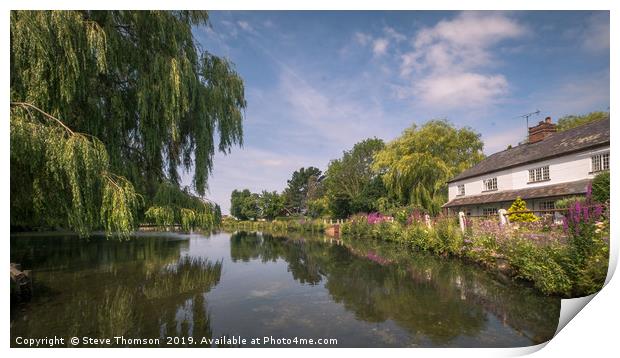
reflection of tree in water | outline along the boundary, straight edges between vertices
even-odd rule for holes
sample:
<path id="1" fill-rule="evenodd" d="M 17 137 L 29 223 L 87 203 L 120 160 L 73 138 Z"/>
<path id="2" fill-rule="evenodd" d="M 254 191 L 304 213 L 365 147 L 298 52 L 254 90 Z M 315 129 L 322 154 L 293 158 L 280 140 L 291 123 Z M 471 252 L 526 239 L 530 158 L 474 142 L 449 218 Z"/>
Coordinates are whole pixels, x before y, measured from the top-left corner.
<path id="1" fill-rule="evenodd" d="M 302 283 L 315 284 L 319 283 L 322 278 L 319 268 L 318 261 L 324 257 L 322 251 L 325 246 L 312 241 L 306 242 L 303 240 L 293 240 L 254 233 L 239 232 L 231 235 L 231 257 L 234 262 L 241 260 L 246 262 L 252 259 L 260 259 L 264 262 L 275 261 L 282 259 L 288 263 L 288 269 L 292 274 L 295 279 Z M 319 249 L 319 252 L 312 253 L 313 249 Z"/>
<path id="2" fill-rule="evenodd" d="M 551 338 L 556 329 L 559 312 L 559 299 L 541 297 L 527 288 L 497 281 L 493 275 L 455 260 L 442 259 L 429 255 L 414 253 L 402 246 L 376 241 L 356 240 L 339 245 L 331 245 L 317 239 L 296 240 L 242 232 L 231 236 L 231 255 L 234 261 L 241 258 L 274 261 L 280 258 L 286 261 L 294 278 L 300 282 L 316 284 L 325 278 L 325 285 L 336 302 L 341 303 L 359 319 L 371 322 L 393 321 L 416 336 L 423 335 L 442 346 L 461 335 L 474 336 L 486 327 L 488 313 L 492 313 L 503 323 L 524 334 L 534 342 L 542 342 Z"/>
<path id="3" fill-rule="evenodd" d="M 154 238 L 127 242 L 122 250 L 111 241 L 99 248 L 95 257 L 88 257 L 92 249 L 66 250 L 60 246 L 65 254 L 81 253 L 79 257 L 61 260 L 63 254 L 52 254 L 43 263 L 48 271 L 39 272 L 36 277 L 40 287 L 50 287 L 48 295 L 39 295 L 25 309 L 25 313 L 13 312 L 11 333 L 15 336 L 25 334 L 29 337 L 62 336 L 66 337 L 77 336 L 107 337 L 122 336 L 126 338 L 153 338 L 169 336 L 212 337 L 212 332 L 205 294 L 220 281 L 222 261 L 212 262 L 205 259 L 180 256 L 180 249 L 186 242 Z M 99 264 L 85 270 L 66 270 L 54 271 L 54 261 L 56 257 L 60 261 L 78 265 L 82 262 L 96 260 Z"/>

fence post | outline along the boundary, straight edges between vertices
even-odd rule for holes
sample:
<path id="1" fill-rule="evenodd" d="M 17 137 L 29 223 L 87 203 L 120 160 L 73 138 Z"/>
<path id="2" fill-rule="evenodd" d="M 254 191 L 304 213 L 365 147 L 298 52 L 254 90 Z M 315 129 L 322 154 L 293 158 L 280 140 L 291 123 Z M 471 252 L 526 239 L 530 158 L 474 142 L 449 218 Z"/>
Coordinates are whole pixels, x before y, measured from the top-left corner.
<path id="1" fill-rule="evenodd" d="M 510 223 L 509 222 L 507 215 L 506 216 L 507 212 L 505 209 L 499 209 L 498 212 L 500 222 L 500 226 L 504 227 L 505 226 Z"/>
<path id="2" fill-rule="evenodd" d="M 425 214 L 424 217 L 426 226 L 429 228 L 431 228 L 432 227 L 431 222 L 430 216 L 429 214 Z"/>
<path id="3" fill-rule="evenodd" d="M 464 233 L 465 231 L 465 213 L 461 211 L 458 214 L 459 219 L 459 223 L 461 231 Z"/>

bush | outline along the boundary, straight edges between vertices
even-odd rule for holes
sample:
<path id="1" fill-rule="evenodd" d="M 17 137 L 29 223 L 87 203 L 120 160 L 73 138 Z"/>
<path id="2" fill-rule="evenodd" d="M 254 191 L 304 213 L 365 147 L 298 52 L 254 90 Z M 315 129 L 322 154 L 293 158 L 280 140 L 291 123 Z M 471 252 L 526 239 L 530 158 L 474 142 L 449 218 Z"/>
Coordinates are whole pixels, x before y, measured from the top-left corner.
<path id="1" fill-rule="evenodd" d="M 556 294 L 567 295 L 571 292 L 572 286 L 572 281 L 559 262 L 563 259 L 557 260 L 566 254 L 561 249 L 552 246 L 546 247 L 538 247 L 530 241 L 526 239 L 514 239 L 507 251 L 506 255 L 511 265 L 517 272 L 517 277 L 532 281 L 535 287 L 546 294 Z"/>
<path id="2" fill-rule="evenodd" d="M 526 202 L 519 197 L 517 197 L 508 210 L 509 216 L 509 220 L 512 222 L 533 222 L 538 221 L 538 217 L 532 213 L 528 211 L 527 213 L 522 211 L 527 211 Z M 522 212 L 518 213 L 511 214 L 513 212 Z"/>
<path id="3" fill-rule="evenodd" d="M 494 265 L 496 261 L 496 255 L 498 248 L 497 240 L 492 235 L 484 235 L 476 234 L 467 237 L 464 241 L 465 247 L 465 256 L 471 260 L 490 267 Z"/>
<path id="4" fill-rule="evenodd" d="M 597 202 L 601 203 L 605 203 L 609 202 L 610 198 L 610 175 L 609 171 L 606 171 L 597 175 L 594 179 L 592 183 L 592 199 Z"/>

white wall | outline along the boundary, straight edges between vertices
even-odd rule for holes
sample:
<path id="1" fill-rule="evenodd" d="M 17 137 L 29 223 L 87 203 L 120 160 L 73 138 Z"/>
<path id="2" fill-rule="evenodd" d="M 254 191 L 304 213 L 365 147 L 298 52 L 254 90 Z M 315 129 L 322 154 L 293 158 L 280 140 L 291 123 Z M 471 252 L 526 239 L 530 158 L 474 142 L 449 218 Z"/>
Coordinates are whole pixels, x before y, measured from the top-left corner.
<path id="1" fill-rule="evenodd" d="M 483 193 L 483 186 L 482 181 L 488 178 L 497 177 L 497 183 L 498 191 L 528 188 L 532 187 L 549 185 L 580 180 L 595 177 L 591 172 L 591 155 L 609 152 L 609 146 L 596 149 L 584 151 L 516 167 L 458 181 L 449 183 L 449 200 L 454 199 L 457 195 L 458 191 L 457 187 L 461 184 L 465 184 L 465 196 L 476 195 Z M 529 178 L 529 169 L 541 167 L 549 165 L 549 172 L 550 180 L 546 181 L 528 184 Z"/>

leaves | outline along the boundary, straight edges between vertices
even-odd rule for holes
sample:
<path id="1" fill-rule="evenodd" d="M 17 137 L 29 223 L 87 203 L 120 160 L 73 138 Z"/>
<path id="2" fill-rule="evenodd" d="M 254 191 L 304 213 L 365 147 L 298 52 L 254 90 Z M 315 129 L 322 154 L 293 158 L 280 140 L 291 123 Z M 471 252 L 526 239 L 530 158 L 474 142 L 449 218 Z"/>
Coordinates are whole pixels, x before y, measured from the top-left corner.
<path id="1" fill-rule="evenodd" d="M 482 149 L 483 145 L 479 134 L 474 132 L 469 128 L 462 128 L 458 129 L 445 120 L 431 120 L 419 128 L 415 125 L 405 130 L 401 136 L 388 144 L 385 148 L 375 155 L 372 168 L 381 175 L 389 194 L 396 198 L 403 205 L 416 204 L 433 213 L 437 213 L 447 194 L 446 181 L 462 171 L 472 166 L 483 159 Z"/>
<path id="2" fill-rule="evenodd" d="M 31 105 L 22 103 L 14 103 L 11 109 L 11 225 L 31 227 L 60 227 L 73 230 L 83 236 L 98 228 L 103 228 L 108 235 L 116 234 L 124 238 L 131 233 L 137 225 L 137 209 L 140 204 L 140 197 L 128 180 L 110 173 L 108 156 L 104 145 L 96 138 L 74 132 L 59 120 Z"/>
<path id="3" fill-rule="evenodd" d="M 219 136 L 218 150 L 226 153 L 234 145 L 242 143 L 242 122 L 245 103 L 243 81 L 231 63 L 198 48 L 192 33 L 192 26 L 207 24 L 208 14 L 204 11 L 12 11 L 10 24 L 11 44 L 11 99 L 35 104 L 55 117 L 62 118 L 67 126 L 80 133 L 87 133 L 101 140 L 108 152 L 110 169 L 131 181 L 141 193 L 153 195 L 159 183 L 164 180 L 178 181 L 180 168 L 194 168 L 193 190 L 204 196 L 215 150 L 215 136 Z"/>

